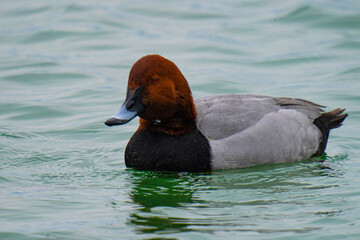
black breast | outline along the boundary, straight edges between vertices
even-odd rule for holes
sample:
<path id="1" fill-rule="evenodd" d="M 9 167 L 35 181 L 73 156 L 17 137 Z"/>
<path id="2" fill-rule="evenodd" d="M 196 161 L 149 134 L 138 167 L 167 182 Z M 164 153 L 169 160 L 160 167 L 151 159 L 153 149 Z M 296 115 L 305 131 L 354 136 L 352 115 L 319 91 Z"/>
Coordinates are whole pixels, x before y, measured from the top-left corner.
<path id="1" fill-rule="evenodd" d="M 181 135 L 171 135 L 159 132 L 143 131 L 138 131 L 133 135 L 128 144 L 125 151 L 125 162 L 127 167 L 134 168 L 140 170 L 170 171 L 183 172 L 207 172 L 211 171 L 210 158 L 210 147 L 208 141 L 200 131 L 199 132 L 194 126 L 188 133 Z"/>

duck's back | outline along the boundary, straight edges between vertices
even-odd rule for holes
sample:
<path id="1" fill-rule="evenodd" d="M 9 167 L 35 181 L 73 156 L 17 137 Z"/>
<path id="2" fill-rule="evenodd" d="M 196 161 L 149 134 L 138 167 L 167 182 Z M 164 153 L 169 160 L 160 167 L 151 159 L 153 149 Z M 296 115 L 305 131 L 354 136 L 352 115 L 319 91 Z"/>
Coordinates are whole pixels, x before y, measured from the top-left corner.
<path id="1" fill-rule="evenodd" d="M 313 123 L 322 113 L 321 106 L 311 102 L 304 100 L 292 98 L 277 98 L 259 95 L 245 94 L 233 94 L 231 95 L 221 95 L 202 98 L 195 100 L 197 112 L 197 124 L 198 128 L 209 140 L 211 148 L 212 162 L 213 169 L 220 169 L 252 166 L 267 163 L 293 162 L 306 159 L 312 156 L 318 149 L 323 137 L 319 128 Z"/>

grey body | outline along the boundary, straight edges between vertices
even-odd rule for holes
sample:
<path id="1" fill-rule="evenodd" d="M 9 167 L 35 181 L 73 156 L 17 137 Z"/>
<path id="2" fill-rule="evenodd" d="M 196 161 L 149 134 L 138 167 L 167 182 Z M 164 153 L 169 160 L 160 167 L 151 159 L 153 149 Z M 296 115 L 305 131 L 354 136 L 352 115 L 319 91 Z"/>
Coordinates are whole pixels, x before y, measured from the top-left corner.
<path id="1" fill-rule="evenodd" d="M 212 169 L 224 169 L 248 167 L 262 164 L 273 163 L 293 162 L 308 159 L 317 151 L 322 140 L 322 136 L 321 132 L 317 126 L 313 124 L 314 119 L 318 118 L 322 113 L 321 106 L 305 100 L 290 98 L 276 98 L 267 96 L 247 94 L 233 94 L 229 95 L 220 95 L 196 99 L 195 104 L 197 112 L 197 126 L 204 136 L 209 139 L 211 150 L 211 165 Z"/>

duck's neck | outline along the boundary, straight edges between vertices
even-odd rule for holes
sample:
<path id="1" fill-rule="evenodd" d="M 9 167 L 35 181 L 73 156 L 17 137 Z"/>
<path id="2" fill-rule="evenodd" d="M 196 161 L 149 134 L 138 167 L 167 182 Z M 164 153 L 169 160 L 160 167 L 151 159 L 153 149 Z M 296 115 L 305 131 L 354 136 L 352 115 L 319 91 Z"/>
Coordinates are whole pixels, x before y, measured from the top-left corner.
<path id="1" fill-rule="evenodd" d="M 164 119 L 144 119 L 140 117 L 140 125 L 138 130 L 147 130 L 164 133 L 172 135 L 179 135 L 184 134 L 190 131 L 193 126 L 195 126 L 196 116 L 196 108 L 192 98 L 191 93 L 186 94 L 182 94 L 178 93 L 177 104 L 173 107 L 177 110 L 170 118 Z"/>
<path id="2" fill-rule="evenodd" d="M 156 120 L 158 119 L 151 121 L 145 120 L 140 118 L 140 125 L 138 130 L 147 130 L 156 132 L 160 132 L 172 135 L 179 135 L 184 134 L 190 131 L 191 129 L 195 124 L 195 120 L 192 120 L 174 119 L 166 121 L 162 120 Z"/>

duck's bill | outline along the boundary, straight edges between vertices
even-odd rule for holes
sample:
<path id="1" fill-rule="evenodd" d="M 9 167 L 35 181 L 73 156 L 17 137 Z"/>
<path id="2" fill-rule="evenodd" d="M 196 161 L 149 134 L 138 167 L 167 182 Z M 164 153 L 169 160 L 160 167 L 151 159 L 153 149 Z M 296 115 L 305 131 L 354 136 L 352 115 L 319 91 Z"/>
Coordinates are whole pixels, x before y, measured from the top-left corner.
<path id="1" fill-rule="evenodd" d="M 125 104 L 124 104 L 116 114 L 115 114 L 104 123 L 108 126 L 119 125 L 120 125 L 124 124 L 130 121 L 137 116 L 137 112 L 134 112 L 127 110 Z"/>
<path id="2" fill-rule="evenodd" d="M 134 90 L 132 94 L 130 92 L 128 88 L 126 100 L 120 109 L 120 110 L 104 123 L 108 126 L 121 125 L 126 123 L 130 121 L 145 110 L 145 107 L 141 100 L 140 91 L 140 87 L 139 87 Z"/>

